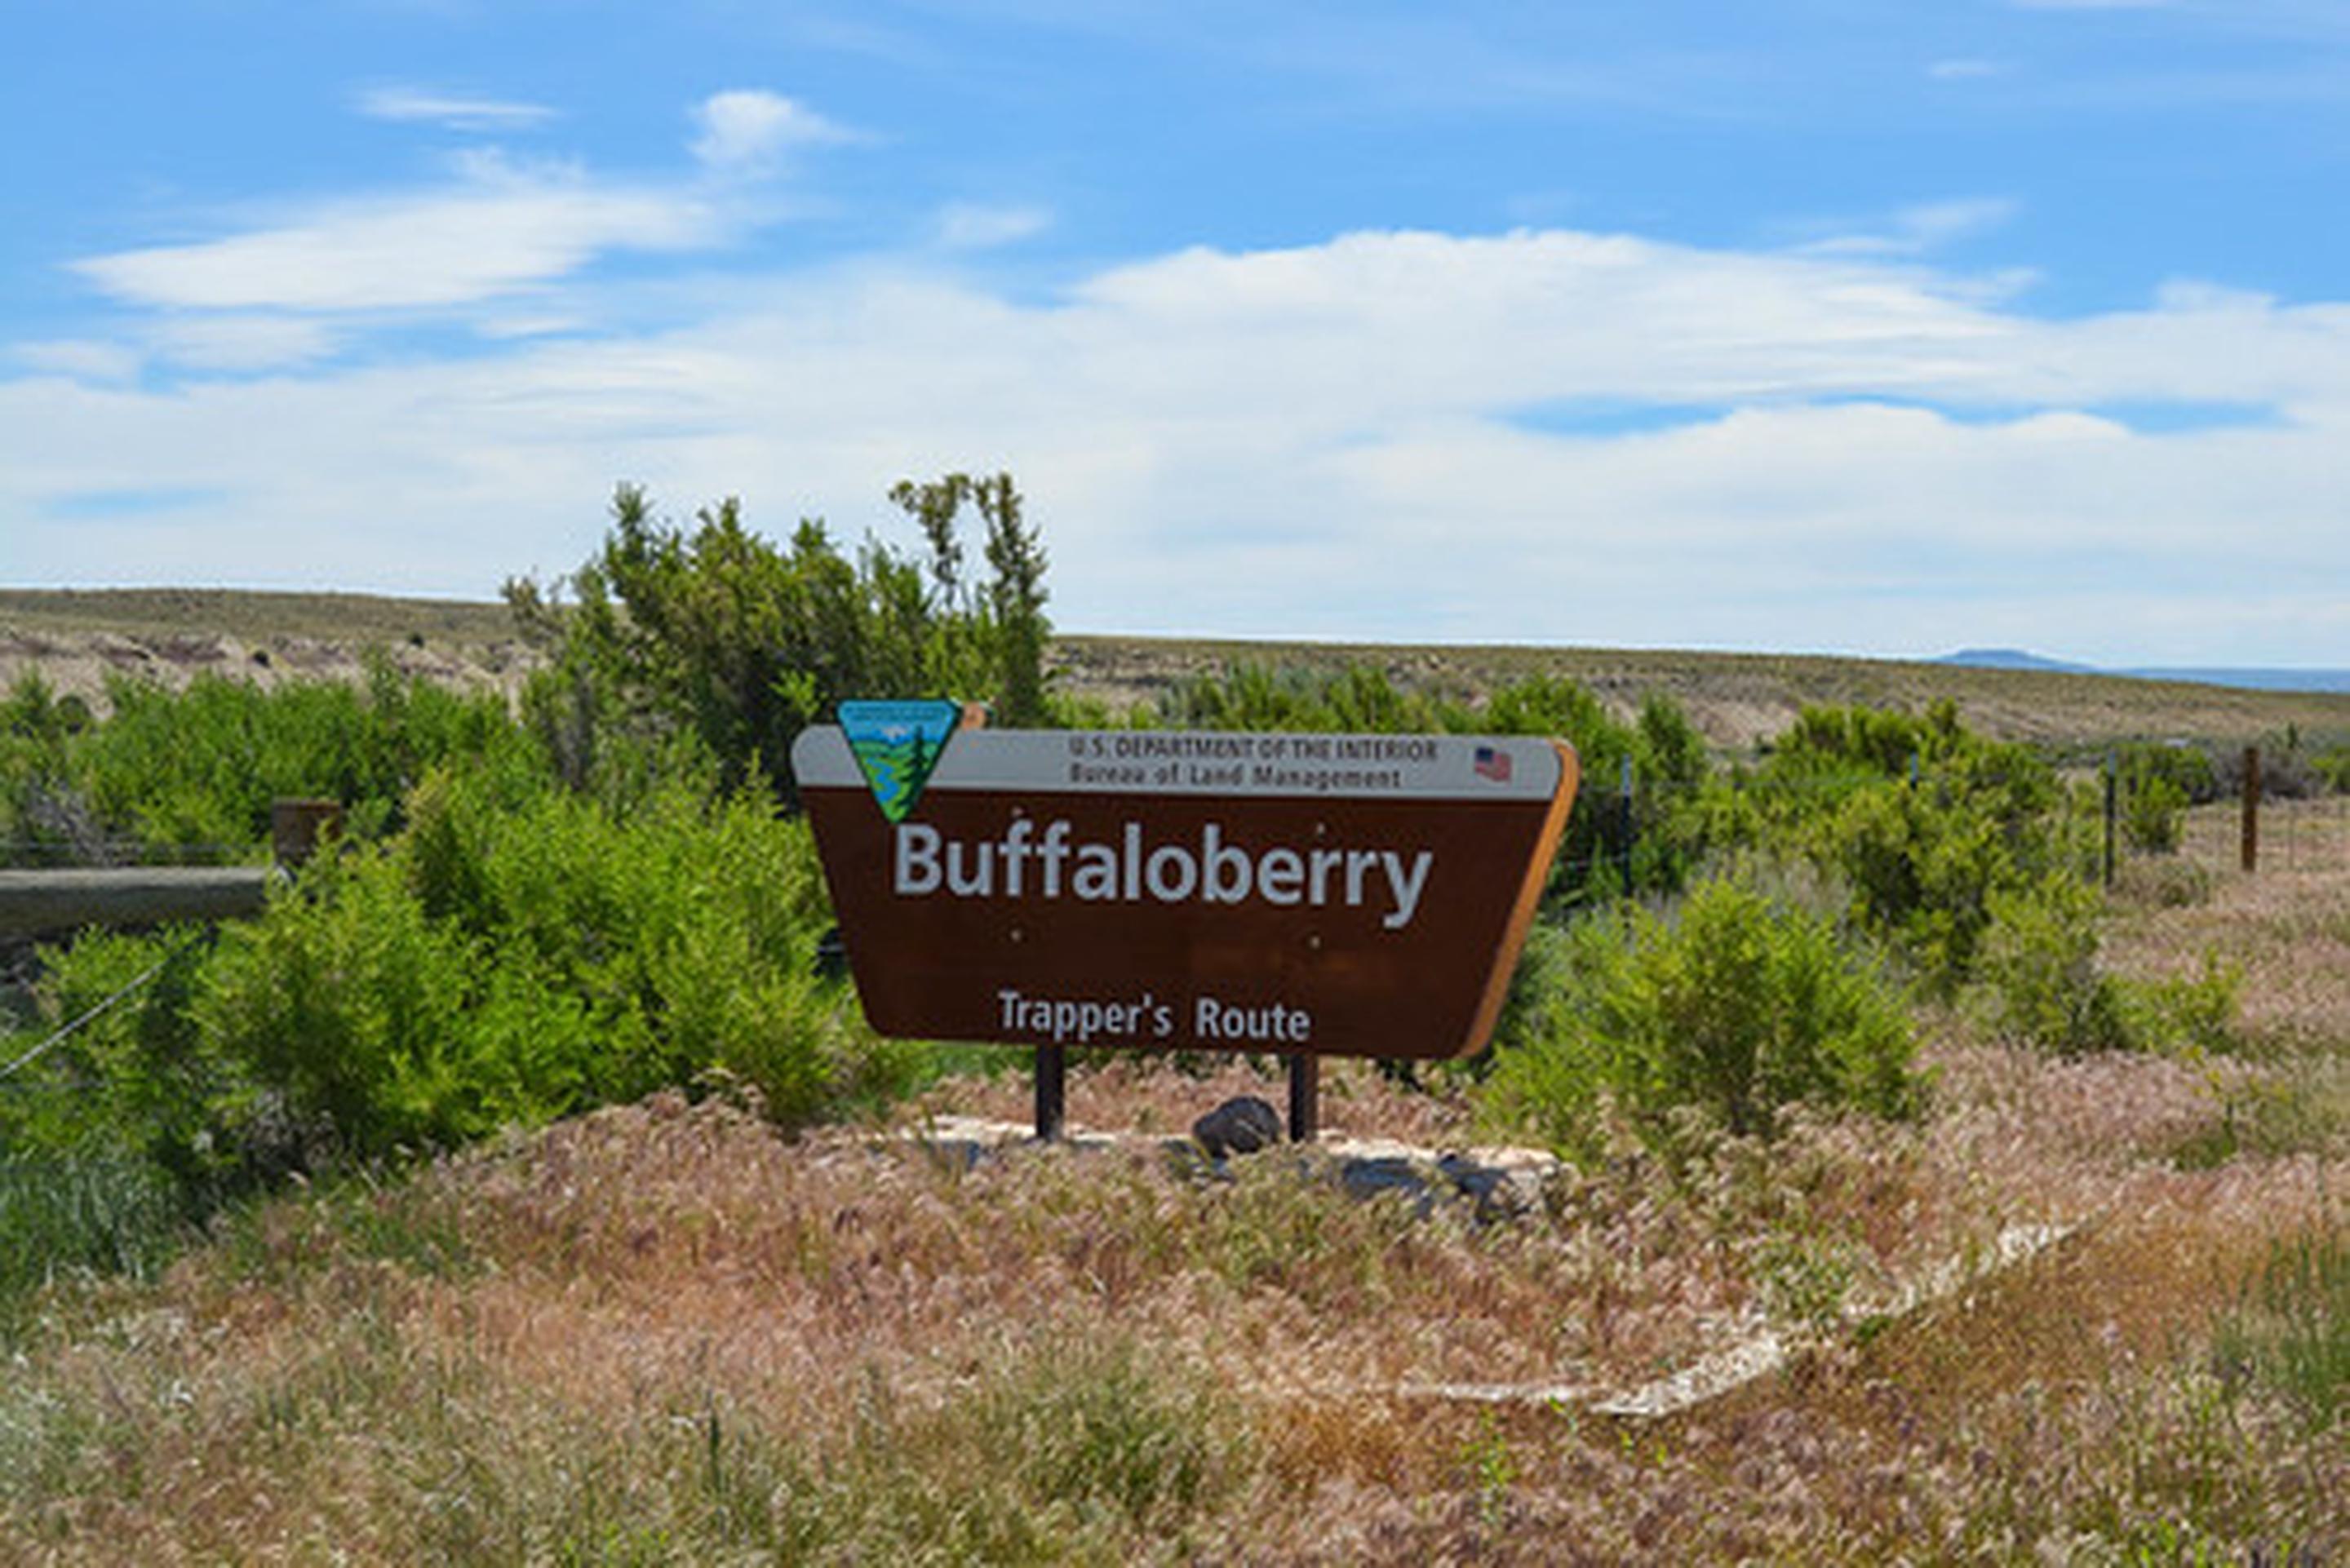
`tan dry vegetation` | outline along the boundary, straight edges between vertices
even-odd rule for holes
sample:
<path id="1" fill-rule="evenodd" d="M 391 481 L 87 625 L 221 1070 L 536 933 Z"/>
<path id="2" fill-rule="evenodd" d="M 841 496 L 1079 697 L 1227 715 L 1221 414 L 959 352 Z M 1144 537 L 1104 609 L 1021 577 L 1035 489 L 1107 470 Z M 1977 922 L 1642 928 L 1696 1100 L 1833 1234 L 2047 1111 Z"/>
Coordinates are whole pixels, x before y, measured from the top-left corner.
<path id="1" fill-rule="evenodd" d="M 531 664 L 504 605 L 349 594 L 281 594 L 224 589 L 161 588 L 99 590 L 0 590 L 0 690 L 34 670 L 62 695 L 77 696 L 102 710 L 109 676 L 153 680 L 175 690 L 203 674 L 244 680 L 266 687 L 294 680 L 357 681 L 365 676 L 369 654 L 384 657 L 400 671 L 462 689 L 515 687 Z"/>
<path id="2" fill-rule="evenodd" d="M 2094 748 L 2117 740 L 2185 738 L 2245 743 L 2297 731 L 2306 742 L 2350 739 L 2350 694 L 2276 693 L 2090 675 L 1813 656 L 1645 649 L 1340 644 L 1062 635 L 1048 656 L 1061 691 L 1121 711 L 1159 697 L 1192 676 L 1243 661 L 1312 667 L 1367 663 L 1406 686 L 1468 698 L 1534 675 L 1565 676 L 1586 685 L 1618 713 L 1630 714 L 1650 694 L 1672 697 L 1716 747 L 1741 753 L 1782 732 L 1804 705 L 1853 703 L 1920 711 L 1939 699 L 1957 702 L 1970 725 L 1994 737 Z M 272 682 L 289 678 L 357 679 L 367 649 L 383 649 L 399 668 L 459 685 L 515 685 L 530 663 L 502 604 L 370 596 L 161 588 L 96 590 L 0 590 L 0 688 L 36 666 L 61 691 L 99 700 L 109 671 L 147 677 L 178 687 L 203 670 Z"/>
<path id="3" fill-rule="evenodd" d="M 1400 685 L 1469 698 L 1530 676 L 1566 677 L 1586 687 L 1619 714 L 1631 714 L 1651 694 L 1672 698 L 1713 746 L 1742 753 L 1784 731 L 1804 706 L 1852 704 L 1921 711 L 1938 700 L 1956 702 L 1969 726 L 1994 738 L 2093 748 L 2119 741 L 2182 738 L 2249 743 L 2296 731 L 2305 739 L 2350 738 L 2350 695 L 2250 691 L 2190 683 L 2053 671 L 1974 669 L 1928 662 L 1740 652 L 1574 648 L 1315 644 L 1066 635 L 1053 650 L 1065 690 L 1119 708 L 1159 698 L 1188 679 L 1242 661 L 1325 668 L 1360 663 L 1383 670 Z"/>
<path id="4" fill-rule="evenodd" d="M 154 1287 L 62 1287 L 0 1393 L 0 1558 L 21 1561 L 498 1561 L 1922 1562 L 2336 1561 L 2349 1547 L 2350 1443 L 2214 1354 L 2214 1332 L 2279 1241 L 2342 1234 L 2350 1140 L 2342 1122 L 2275 1120 L 2265 1140 L 2213 1138 L 2247 1096 L 2303 1096 L 2307 1068 L 2350 1054 L 2350 969 L 2334 963 L 2350 872 L 2220 879 L 2208 905 L 2125 913 L 2110 957 L 2140 975 L 2186 968 L 2213 941 L 2245 966 L 2251 1048 L 2237 1058 L 2050 1057 L 1979 1038 L 1952 1016 L 1928 1044 L 1939 1084 L 1920 1124 L 1806 1121 L 1779 1144 L 1722 1146 L 1676 1179 L 1635 1155 L 1555 1180 L 1534 1215 L 1481 1223 L 1463 1206 L 1347 1199 L 1322 1168 L 1273 1154 L 1206 1179 L 1155 1150 L 1025 1150 L 969 1167 L 872 1128 L 787 1140 L 727 1104 L 663 1097 L 443 1160 L 407 1180 L 289 1198 L 240 1219 Z M 1574 1397 L 1501 1406 L 1432 1396 L 1432 1385 L 1513 1381 L 1622 1390 L 1684 1365 L 1760 1323 L 1800 1335 L 1791 1368 L 1669 1420 L 1610 1419 Z M 1279 1087 L 1239 1064 L 1205 1078 L 1111 1062 L 1072 1083 L 1076 1121 L 1165 1134 L 1226 1093 Z M 1443 1143 L 1466 1135 L 1457 1103 L 1404 1093 L 1359 1064 L 1333 1065 L 1326 1114 L 1350 1130 Z M 2077 1225 L 2054 1250 L 1911 1311 L 1870 1316 L 1866 1305 L 2027 1220 Z M 1021 1115 L 1025 1085 L 1011 1078 L 950 1085 L 899 1125 L 950 1109 Z"/>

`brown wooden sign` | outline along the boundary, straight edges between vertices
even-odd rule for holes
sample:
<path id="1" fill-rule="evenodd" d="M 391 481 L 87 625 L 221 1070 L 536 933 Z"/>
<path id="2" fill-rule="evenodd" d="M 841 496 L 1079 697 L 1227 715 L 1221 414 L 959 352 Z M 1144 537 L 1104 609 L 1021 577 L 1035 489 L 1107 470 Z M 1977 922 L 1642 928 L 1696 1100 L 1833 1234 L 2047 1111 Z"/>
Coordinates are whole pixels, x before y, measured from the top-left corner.
<path id="1" fill-rule="evenodd" d="M 1429 1059 L 1474 1054 L 1488 1039 L 1571 805 L 1578 771 L 1570 748 L 1541 738 L 942 730 L 920 758 L 928 779 L 872 766 L 871 747 L 828 725 L 804 732 L 792 755 L 868 1019 L 883 1034 L 1061 1046 L 1232 1050 Z"/>

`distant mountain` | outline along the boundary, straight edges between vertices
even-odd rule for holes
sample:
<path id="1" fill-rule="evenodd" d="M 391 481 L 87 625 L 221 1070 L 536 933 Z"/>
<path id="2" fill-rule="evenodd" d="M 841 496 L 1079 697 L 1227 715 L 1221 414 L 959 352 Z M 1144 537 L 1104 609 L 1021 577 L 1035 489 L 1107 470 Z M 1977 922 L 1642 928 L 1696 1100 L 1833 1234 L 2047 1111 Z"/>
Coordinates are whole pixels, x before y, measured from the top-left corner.
<path id="1" fill-rule="evenodd" d="M 1932 662 L 1970 668 L 2072 673 L 2099 673 L 2091 667 L 2054 659 L 2023 650 L 2012 649 L 1967 649 L 1945 656 Z"/>
<path id="2" fill-rule="evenodd" d="M 2085 674 L 2103 674 L 2151 680 L 2175 681 L 2252 691 L 2318 693 L 2350 693 L 2350 670 L 2236 667 L 2138 667 L 2109 670 L 2055 659 L 2024 650 L 2010 649 L 1968 649 L 1944 656 L 1932 662 L 1968 668 Z"/>

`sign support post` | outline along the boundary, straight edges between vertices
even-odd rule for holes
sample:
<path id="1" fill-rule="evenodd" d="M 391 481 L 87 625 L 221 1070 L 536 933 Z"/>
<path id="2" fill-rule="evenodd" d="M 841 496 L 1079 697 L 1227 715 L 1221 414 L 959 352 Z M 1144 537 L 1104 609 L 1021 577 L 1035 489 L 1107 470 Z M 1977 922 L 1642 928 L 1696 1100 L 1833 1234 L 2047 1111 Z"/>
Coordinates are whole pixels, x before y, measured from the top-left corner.
<path id="1" fill-rule="evenodd" d="M 1066 1124 L 1066 1048 L 1057 1044 L 1038 1044 L 1035 1054 L 1035 1137 L 1038 1142 L 1058 1142 L 1064 1137 Z"/>
<path id="2" fill-rule="evenodd" d="M 1310 1143 L 1318 1137 L 1318 1110 L 1320 1078 L 1320 1057 L 1311 1054 L 1292 1054 L 1286 1057 L 1288 1097 L 1288 1135 L 1291 1142 Z"/>

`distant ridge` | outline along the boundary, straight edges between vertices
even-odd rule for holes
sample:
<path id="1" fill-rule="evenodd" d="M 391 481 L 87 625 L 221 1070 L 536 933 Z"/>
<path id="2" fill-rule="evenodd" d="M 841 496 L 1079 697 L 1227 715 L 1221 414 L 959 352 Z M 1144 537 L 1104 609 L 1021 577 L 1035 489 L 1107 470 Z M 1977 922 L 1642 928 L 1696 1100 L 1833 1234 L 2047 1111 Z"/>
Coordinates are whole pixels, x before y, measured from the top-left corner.
<path id="1" fill-rule="evenodd" d="M 2140 667 L 2109 670 L 2056 659 L 2017 649 L 1968 649 L 1946 655 L 1931 662 L 1965 668 L 2082 674 L 2104 674 L 2141 680 L 2184 682 L 2249 691 L 2318 693 L 2350 693 L 2350 670 L 2236 667 Z"/>
<path id="2" fill-rule="evenodd" d="M 2032 670 L 2035 671 L 2087 674 L 2099 672 L 2089 666 L 2054 659 L 2024 650 L 2012 649 L 1966 649 L 1942 657 L 1933 662 L 1969 668 Z"/>

